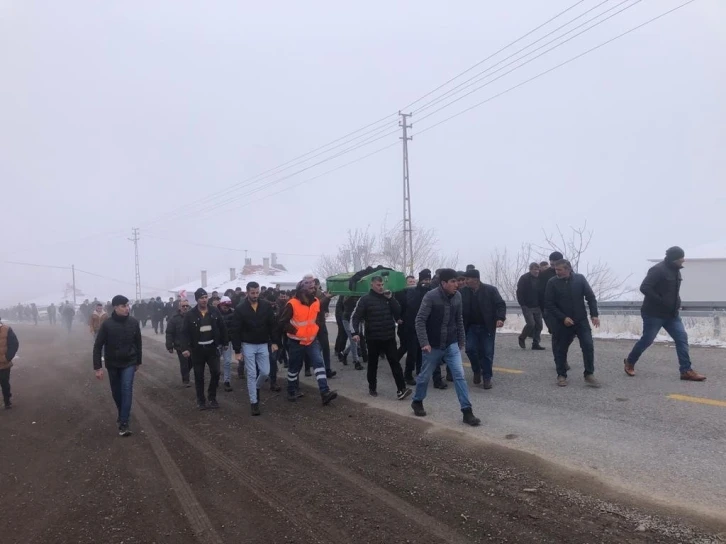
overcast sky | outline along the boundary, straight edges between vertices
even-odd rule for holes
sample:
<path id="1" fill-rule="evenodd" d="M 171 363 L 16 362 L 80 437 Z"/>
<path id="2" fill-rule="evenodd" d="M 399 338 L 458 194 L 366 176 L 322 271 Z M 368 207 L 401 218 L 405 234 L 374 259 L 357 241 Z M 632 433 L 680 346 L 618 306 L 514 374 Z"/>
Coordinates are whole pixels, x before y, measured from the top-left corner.
<path id="1" fill-rule="evenodd" d="M 312 181 L 300 182 L 399 140 L 397 133 L 295 176 L 275 182 L 299 167 L 255 183 L 245 180 L 395 112 L 576 2 L 572 0 L 463 1 L 275 2 L 128 2 L 0 0 L 0 169 L 4 260 L 78 268 L 129 283 L 117 283 L 79 273 L 78 284 L 90 297 L 134 292 L 134 260 L 131 227 L 141 227 L 141 275 L 145 287 L 168 287 L 197 277 L 201 267 L 213 271 L 241 265 L 245 254 L 184 244 L 190 242 L 248 249 L 255 262 L 271 251 L 300 272 L 313 269 L 317 254 L 335 251 L 349 229 L 392 225 L 401 218 L 401 145 Z M 669 245 L 695 246 L 724 238 L 723 215 L 726 202 L 726 123 L 725 2 L 700 0 L 601 49 L 426 132 L 415 135 L 436 122 L 478 103 L 676 6 L 685 0 L 627 0 L 621 7 L 638 4 L 605 23 L 424 120 L 416 121 L 434 109 L 414 114 L 410 158 L 414 223 L 437 230 L 443 253 L 460 253 L 460 265 L 472 262 L 483 267 L 492 249 L 542 241 L 542 231 L 587 222 L 595 231 L 590 257 L 608 260 L 619 274 L 642 274 L 647 258 L 660 257 Z M 61 291 L 70 272 L 0 263 L 0 305 Z M 555 22 L 460 79 L 466 79 L 602 1 L 586 0 Z M 229 187 L 229 205 L 210 210 L 220 200 L 202 200 Z M 621 2 L 610 0 L 560 33 Z M 345 146 L 302 165 L 307 166 L 350 146 Z"/>

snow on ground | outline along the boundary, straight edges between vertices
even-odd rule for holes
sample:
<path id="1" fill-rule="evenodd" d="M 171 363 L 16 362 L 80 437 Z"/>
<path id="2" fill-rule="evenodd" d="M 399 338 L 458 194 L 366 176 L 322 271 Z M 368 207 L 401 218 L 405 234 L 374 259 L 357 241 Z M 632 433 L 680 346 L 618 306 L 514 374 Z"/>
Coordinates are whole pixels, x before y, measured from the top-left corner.
<path id="1" fill-rule="evenodd" d="M 281 289 L 293 289 L 307 272 L 290 272 L 270 268 L 266 275 L 263 270 L 257 270 L 253 267 L 247 268 L 236 274 L 236 278 L 231 281 L 229 271 L 207 276 L 207 285 L 204 289 L 210 294 L 214 291 L 218 291 L 221 295 L 228 289 L 234 290 L 238 286 L 244 290 L 248 282 L 255 281 L 261 286 L 274 287 L 279 285 Z M 186 290 L 188 298 L 193 299 L 193 294 L 201 285 L 201 278 L 178 286 L 171 289 L 175 293 Z"/>

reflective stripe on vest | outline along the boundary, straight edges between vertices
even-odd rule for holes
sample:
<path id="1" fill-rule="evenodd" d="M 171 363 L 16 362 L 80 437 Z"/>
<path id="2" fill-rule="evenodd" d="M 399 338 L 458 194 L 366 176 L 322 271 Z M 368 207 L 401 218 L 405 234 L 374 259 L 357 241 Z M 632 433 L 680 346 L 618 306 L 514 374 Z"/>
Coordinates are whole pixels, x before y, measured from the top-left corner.
<path id="1" fill-rule="evenodd" d="M 287 333 L 287 336 L 291 339 L 299 341 L 301 345 L 306 346 L 312 344 L 315 340 L 319 331 L 319 327 L 315 321 L 320 310 L 320 304 L 317 298 L 308 307 L 296 298 L 292 298 L 288 303 L 292 306 L 293 315 L 289 323 L 297 329 L 296 334 Z"/>

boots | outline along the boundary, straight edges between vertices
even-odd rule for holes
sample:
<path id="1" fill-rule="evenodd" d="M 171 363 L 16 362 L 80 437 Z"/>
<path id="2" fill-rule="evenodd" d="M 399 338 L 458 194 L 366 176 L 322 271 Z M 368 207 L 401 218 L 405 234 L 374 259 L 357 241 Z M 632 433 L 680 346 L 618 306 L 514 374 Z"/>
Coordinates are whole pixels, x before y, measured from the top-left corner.
<path id="1" fill-rule="evenodd" d="M 463 422 L 468 425 L 473 426 L 479 426 L 482 421 L 474 416 L 471 408 L 467 408 L 462 410 L 463 416 Z"/>
<path id="2" fill-rule="evenodd" d="M 422 401 L 416 401 L 414 400 L 411 405 L 412 408 L 415 416 L 422 417 L 426 416 L 426 412 L 424 409 Z"/>

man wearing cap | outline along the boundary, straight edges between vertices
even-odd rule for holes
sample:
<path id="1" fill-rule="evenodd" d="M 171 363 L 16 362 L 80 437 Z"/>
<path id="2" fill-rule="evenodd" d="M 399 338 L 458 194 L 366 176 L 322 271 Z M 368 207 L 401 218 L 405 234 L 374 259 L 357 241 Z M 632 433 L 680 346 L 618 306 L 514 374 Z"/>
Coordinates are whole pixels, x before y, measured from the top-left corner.
<path id="1" fill-rule="evenodd" d="M 113 311 L 109 319 L 103 321 L 96 337 L 93 350 L 93 365 L 97 380 L 103 380 L 102 355 L 105 351 L 105 364 L 108 374 L 113 398 L 117 407 L 118 415 L 117 423 L 120 436 L 130 436 L 129 422 L 132 400 L 134 376 L 142 362 L 142 342 L 140 325 L 137 319 L 129 315 L 129 299 L 122 295 L 116 295 L 112 300 Z"/>
<path id="2" fill-rule="evenodd" d="M 198 408 L 202 410 L 219 408 L 216 395 L 220 377 L 220 349 L 228 345 L 229 341 L 227 329 L 223 319 L 218 310 L 210 306 L 207 292 L 203 288 L 199 288 L 195 293 L 196 306 L 187 313 L 184 320 L 182 331 L 182 355 L 191 358 L 194 371 L 196 395 Z M 207 393 L 209 402 L 208 406 L 204 393 L 205 366 L 209 366 L 210 372 L 210 381 Z"/>
<path id="3" fill-rule="evenodd" d="M 232 392 L 231 378 L 232 344 L 230 341 L 226 346 L 223 347 L 222 355 L 223 363 L 223 372 L 224 388 L 225 392 Z M 217 307 L 223 319 L 229 335 L 232 324 L 234 311 L 231 298 L 225 295 L 221 297 Z"/>
<path id="4" fill-rule="evenodd" d="M 10 370 L 13 365 L 13 361 L 19 348 L 19 342 L 17 337 L 12 328 L 4 324 L 0 318 L 0 388 L 2 392 L 5 410 L 11 409 L 12 405 L 11 401 L 10 376 Z"/>
<path id="5" fill-rule="evenodd" d="M 458 283 L 456 270 L 450 269 L 443 269 L 438 272 L 439 286 L 428 292 L 424 297 L 415 321 L 415 329 L 423 354 L 422 370 L 417 377 L 416 389 L 411 406 L 416 416 L 422 417 L 426 415 L 423 404 L 429 382 L 434 370 L 443 360 L 451 371 L 464 422 L 469 425 L 476 426 L 480 424 L 480 420 L 474 416 L 468 394 L 468 388 L 464 375 L 461 353 L 465 346 L 465 334 L 463 318 L 461 294 L 457 292 Z"/>
<path id="6" fill-rule="evenodd" d="M 503 327 L 506 316 L 506 304 L 495 286 L 482 283 L 480 279 L 480 272 L 475 269 L 466 272 L 467 280 L 467 286 L 461 290 L 463 318 L 466 335 L 466 351 L 474 375 L 473 384 L 481 384 L 484 389 L 492 389 L 493 362 L 497 329 Z"/>
<path id="7" fill-rule="evenodd" d="M 679 293 L 682 280 L 681 270 L 685 261 L 685 253 L 680 247 L 674 246 L 667 250 L 664 260 L 650 268 L 640 288 L 645 298 L 641 308 L 643 324 L 643 334 L 623 363 L 627 376 L 635 376 L 634 366 L 644 352 L 654 341 L 661 328 L 665 329 L 675 342 L 681 380 L 690 381 L 705 381 L 706 377 L 692 370 L 687 333 L 679 315 L 681 302 Z"/>
<path id="8" fill-rule="evenodd" d="M 183 387 L 190 387 L 191 358 L 183 356 L 181 347 L 184 318 L 190 307 L 189 301 L 185 299 L 180 299 L 178 308 L 174 315 L 170 318 L 167 324 L 166 335 L 166 348 L 171 355 L 176 351 L 178 358 Z"/>
<path id="9" fill-rule="evenodd" d="M 288 337 L 289 351 L 288 384 L 288 400 L 293 402 L 304 395 L 299 391 L 299 374 L 302 367 L 305 354 L 310 357 L 321 396 L 323 405 L 327 405 L 337 397 L 337 392 L 329 390 L 322 354 L 317 336 L 318 332 L 317 316 L 320 311 L 320 301 L 315 297 L 316 291 L 314 278 L 306 276 L 298 285 L 294 296 L 288 301 L 279 317 L 280 330 Z"/>

